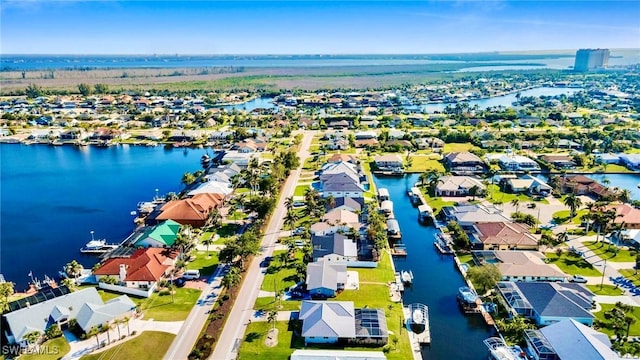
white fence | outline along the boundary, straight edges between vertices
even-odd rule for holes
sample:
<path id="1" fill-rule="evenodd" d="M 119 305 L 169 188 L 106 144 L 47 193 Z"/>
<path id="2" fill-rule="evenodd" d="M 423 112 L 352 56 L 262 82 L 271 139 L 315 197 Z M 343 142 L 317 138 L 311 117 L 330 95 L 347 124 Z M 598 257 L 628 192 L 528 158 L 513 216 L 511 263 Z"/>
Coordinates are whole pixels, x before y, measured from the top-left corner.
<path id="1" fill-rule="evenodd" d="M 99 288 L 111 291 L 120 293 L 124 293 L 132 295 L 146 298 L 150 297 L 154 290 L 156 285 L 155 284 L 147 290 L 130 288 L 118 285 L 107 284 L 102 282 L 99 283 Z"/>

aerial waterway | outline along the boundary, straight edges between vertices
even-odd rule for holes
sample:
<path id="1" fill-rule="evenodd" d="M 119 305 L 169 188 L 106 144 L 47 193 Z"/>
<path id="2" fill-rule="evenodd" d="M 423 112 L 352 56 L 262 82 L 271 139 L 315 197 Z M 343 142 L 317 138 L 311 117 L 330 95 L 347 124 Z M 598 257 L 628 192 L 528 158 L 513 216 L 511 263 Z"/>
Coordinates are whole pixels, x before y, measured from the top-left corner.
<path id="1" fill-rule="evenodd" d="M 407 190 L 417 182 L 418 175 L 409 175 L 402 178 L 375 177 L 375 183 L 378 188 L 387 188 L 394 205 L 394 213 L 399 223 L 408 256 L 394 259 L 397 271 L 410 270 L 414 273 L 413 286 L 404 291 L 404 304 L 423 303 L 429 307 L 429 319 L 431 331 L 431 346 L 423 348 L 422 354 L 424 359 L 477 359 L 486 358 L 487 350 L 482 341 L 493 334 L 480 316 L 465 316 L 458 307 L 456 300 L 458 288 L 465 285 L 462 277 L 455 267 L 451 256 L 440 255 L 433 245 L 435 230 L 434 226 L 422 226 L 417 220 L 418 213 L 407 195 Z"/>

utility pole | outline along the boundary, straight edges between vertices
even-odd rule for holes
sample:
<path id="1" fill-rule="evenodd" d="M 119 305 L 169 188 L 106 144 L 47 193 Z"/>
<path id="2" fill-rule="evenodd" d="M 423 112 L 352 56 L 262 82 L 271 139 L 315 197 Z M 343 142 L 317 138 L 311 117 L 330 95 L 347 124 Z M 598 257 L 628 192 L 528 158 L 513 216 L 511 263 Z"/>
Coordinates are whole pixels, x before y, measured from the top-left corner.
<path id="1" fill-rule="evenodd" d="M 604 279 L 606 270 L 607 260 L 608 259 L 604 259 L 604 261 L 603 272 L 600 286 L 600 290 L 602 290 L 603 286 Z"/>

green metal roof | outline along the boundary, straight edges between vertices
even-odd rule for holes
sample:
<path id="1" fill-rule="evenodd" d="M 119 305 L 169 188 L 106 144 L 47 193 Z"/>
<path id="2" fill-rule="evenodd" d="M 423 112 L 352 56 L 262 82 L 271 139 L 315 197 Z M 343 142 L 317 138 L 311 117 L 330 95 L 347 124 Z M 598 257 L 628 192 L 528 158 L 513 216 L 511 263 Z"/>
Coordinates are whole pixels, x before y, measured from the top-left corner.
<path id="1" fill-rule="evenodd" d="M 157 241 L 162 243 L 167 246 L 172 246 L 174 243 L 181 226 L 180 224 L 172 220 L 168 220 L 160 224 L 147 230 L 140 237 L 136 243 L 137 244 L 143 240 L 149 238 Z"/>

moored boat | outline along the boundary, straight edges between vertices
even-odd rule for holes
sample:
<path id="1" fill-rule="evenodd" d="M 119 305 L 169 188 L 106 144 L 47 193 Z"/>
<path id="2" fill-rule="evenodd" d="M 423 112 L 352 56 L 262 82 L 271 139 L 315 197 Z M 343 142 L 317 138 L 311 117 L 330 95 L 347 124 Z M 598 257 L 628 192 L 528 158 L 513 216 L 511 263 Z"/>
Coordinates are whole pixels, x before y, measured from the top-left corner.
<path id="1" fill-rule="evenodd" d="M 488 359 L 493 360 L 516 360 L 527 359 L 523 351 L 520 347 L 516 345 L 512 346 L 508 346 L 501 338 L 497 337 L 491 337 L 483 341 L 489 350 Z"/>
<path id="2" fill-rule="evenodd" d="M 85 244 L 85 246 L 80 249 L 80 253 L 93 254 L 100 254 L 105 253 L 114 249 L 119 246 L 116 244 L 108 244 L 105 239 L 101 239 L 97 240 L 92 240 Z"/>
<path id="3" fill-rule="evenodd" d="M 410 270 L 408 271 L 402 271 L 401 274 L 401 278 L 404 284 L 411 284 L 413 279 L 413 274 Z"/>

